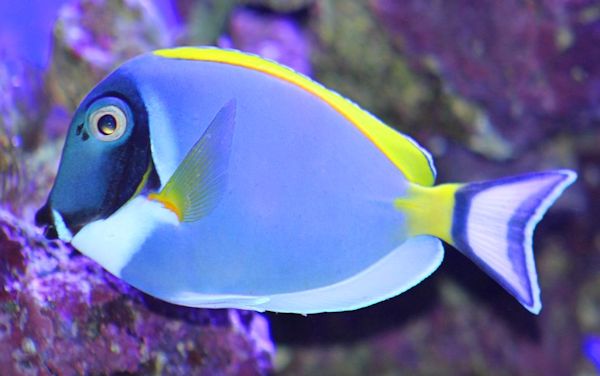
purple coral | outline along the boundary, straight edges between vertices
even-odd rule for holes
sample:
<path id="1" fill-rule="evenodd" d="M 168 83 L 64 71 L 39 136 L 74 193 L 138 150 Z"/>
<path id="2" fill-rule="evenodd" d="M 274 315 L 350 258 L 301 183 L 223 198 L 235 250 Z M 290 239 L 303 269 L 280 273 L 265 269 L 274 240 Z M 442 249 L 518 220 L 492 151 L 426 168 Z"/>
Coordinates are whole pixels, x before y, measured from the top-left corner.
<path id="1" fill-rule="evenodd" d="M 262 315 L 251 312 L 231 310 L 205 310 L 173 306 L 143 295 L 103 270 L 91 260 L 58 243 L 48 242 L 27 225 L 18 221 L 7 212 L 0 211 L 0 282 L 4 288 L 0 292 L 0 367 L 6 375 L 56 374 L 64 375 L 128 373 L 137 374 L 202 375 L 257 375 L 269 372 L 274 351 L 266 320 Z"/>

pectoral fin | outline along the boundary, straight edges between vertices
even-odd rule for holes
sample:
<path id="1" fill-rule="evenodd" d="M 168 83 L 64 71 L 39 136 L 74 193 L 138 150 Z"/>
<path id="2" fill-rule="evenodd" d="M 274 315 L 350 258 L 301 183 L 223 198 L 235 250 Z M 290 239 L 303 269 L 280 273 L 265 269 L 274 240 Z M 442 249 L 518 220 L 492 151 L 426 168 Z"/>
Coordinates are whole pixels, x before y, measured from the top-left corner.
<path id="1" fill-rule="evenodd" d="M 226 190 L 227 172 L 234 130 L 236 110 L 236 100 L 232 100 L 222 107 L 201 137 L 191 149 L 160 192 L 149 195 L 149 199 L 159 201 L 167 208 L 175 212 L 181 222 L 193 222 L 210 213 L 216 206 Z"/>

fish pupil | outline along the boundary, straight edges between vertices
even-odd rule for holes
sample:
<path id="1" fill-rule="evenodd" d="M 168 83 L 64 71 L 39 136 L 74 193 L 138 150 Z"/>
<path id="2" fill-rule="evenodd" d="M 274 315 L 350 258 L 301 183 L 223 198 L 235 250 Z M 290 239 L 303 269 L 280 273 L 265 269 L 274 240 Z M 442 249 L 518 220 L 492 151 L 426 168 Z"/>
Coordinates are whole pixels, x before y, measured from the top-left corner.
<path id="1" fill-rule="evenodd" d="M 106 115 L 101 116 L 97 124 L 98 129 L 102 134 L 106 135 L 110 135 L 114 133 L 117 127 L 117 121 L 115 117 L 113 115 L 109 114 L 104 114 Z"/>

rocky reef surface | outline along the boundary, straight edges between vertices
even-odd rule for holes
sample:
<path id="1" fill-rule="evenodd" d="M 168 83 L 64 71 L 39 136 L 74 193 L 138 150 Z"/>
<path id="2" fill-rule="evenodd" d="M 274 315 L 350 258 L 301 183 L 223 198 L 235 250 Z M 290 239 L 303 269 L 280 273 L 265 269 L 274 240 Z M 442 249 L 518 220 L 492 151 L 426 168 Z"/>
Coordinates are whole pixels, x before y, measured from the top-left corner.
<path id="1" fill-rule="evenodd" d="M 11 376 L 48 375 L 259 375 L 269 373 L 274 349 L 270 339 L 268 322 L 264 316 L 253 312 L 232 310 L 207 310 L 173 306 L 142 294 L 106 272 L 94 262 L 61 243 L 47 241 L 35 230 L 5 211 L 0 211 L 0 282 L 3 287 L 0 291 L 0 362 L 2 374 Z"/>
<path id="2" fill-rule="evenodd" d="M 45 199 L 52 182 L 70 115 L 84 94 L 113 68 L 127 58 L 146 51 L 175 44 L 176 38 L 192 33 L 184 29 L 184 19 L 168 1 L 35 1 L 37 13 L 33 15 L 18 11 L 4 12 L 8 6 L 0 5 L 0 16 L 9 15 L 43 22 L 45 32 L 39 32 L 27 46 L 45 50 L 34 55 L 35 61 L 10 46 L 27 37 L 28 28 L 15 21 L 13 29 L 0 25 L 0 41 L 8 41 L 0 51 L 0 183 L 0 279 L 3 287 L 0 293 L 0 374 L 14 376 L 35 375 L 263 375 L 271 372 L 274 349 L 266 316 L 252 312 L 233 310 L 202 310 L 170 305 L 143 294 L 106 272 L 98 265 L 65 244 L 48 241 L 31 225 L 33 213 Z M 198 12 L 210 4 L 204 3 L 188 8 Z M 206 27 L 203 35 L 213 35 Z"/>

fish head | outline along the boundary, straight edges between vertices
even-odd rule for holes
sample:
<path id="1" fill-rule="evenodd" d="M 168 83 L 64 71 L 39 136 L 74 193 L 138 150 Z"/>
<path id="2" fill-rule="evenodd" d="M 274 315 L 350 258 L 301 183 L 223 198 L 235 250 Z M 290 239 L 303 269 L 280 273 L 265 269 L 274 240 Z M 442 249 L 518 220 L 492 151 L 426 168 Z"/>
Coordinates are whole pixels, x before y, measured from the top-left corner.
<path id="1" fill-rule="evenodd" d="M 68 131 L 58 172 L 46 203 L 36 214 L 36 225 L 45 227 L 45 235 L 49 238 L 59 238 L 68 242 L 84 226 L 93 221 L 107 218 L 130 200 L 147 180 L 147 174 L 152 167 L 147 115 L 145 107 L 133 83 L 117 71 L 90 92 L 75 112 Z"/>

